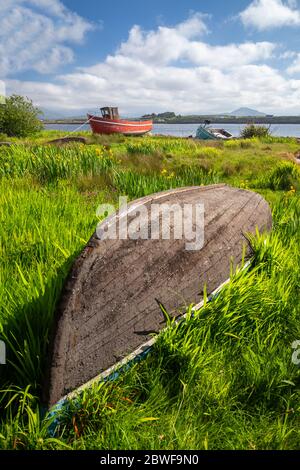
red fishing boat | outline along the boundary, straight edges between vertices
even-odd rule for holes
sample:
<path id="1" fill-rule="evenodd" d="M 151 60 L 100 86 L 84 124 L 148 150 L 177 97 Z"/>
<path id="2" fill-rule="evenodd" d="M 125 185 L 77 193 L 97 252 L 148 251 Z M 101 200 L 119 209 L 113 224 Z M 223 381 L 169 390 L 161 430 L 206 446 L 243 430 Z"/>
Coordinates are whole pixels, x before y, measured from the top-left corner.
<path id="1" fill-rule="evenodd" d="M 100 134 L 108 134 L 117 133 L 127 135 L 142 135 L 148 133 L 152 128 L 152 120 L 140 121 L 132 121 L 120 119 L 119 115 L 118 108 L 114 107 L 104 107 L 100 109 L 101 113 L 101 117 L 88 114 L 89 122 L 93 133 Z"/>

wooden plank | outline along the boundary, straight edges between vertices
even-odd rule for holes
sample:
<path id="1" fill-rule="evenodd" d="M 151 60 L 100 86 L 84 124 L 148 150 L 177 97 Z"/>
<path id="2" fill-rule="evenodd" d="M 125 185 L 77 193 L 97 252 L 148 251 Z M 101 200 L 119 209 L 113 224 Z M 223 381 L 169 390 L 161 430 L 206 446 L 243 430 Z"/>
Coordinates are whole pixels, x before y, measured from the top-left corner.
<path id="1" fill-rule="evenodd" d="M 198 304 L 202 299 L 203 287 L 205 283 L 209 294 L 229 277 L 231 258 L 235 266 L 241 262 L 242 248 L 246 244 L 246 253 L 251 252 L 244 233 L 254 233 L 257 226 L 259 230 L 270 229 L 272 224 L 271 211 L 266 201 L 259 194 L 222 185 L 213 185 L 205 187 L 194 187 L 172 190 L 145 197 L 128 205 L 128 212 L 136 205 L 142 204 L 149 208 L 152 203 L 168 204 L 203 203 L 205 208 L 204 245 L 201 250 L 189 251 L 185 249 L 186 239 L 154 240 L 99 240 L 95 233 L 74 264 L 67 281 L 57 311 L 49 356 L 49 363 L 43 396 L 50 406 L 67 394 L 89 381 L 124 358 L 149 340 L 151 332 L 160 331 L 165 325 L 163 317 L 155 299 L 161 301 L 171 315 L 182 315 L 191 303 Z M 119 223 L 119 215 L 110 218 L 110 223 Z"/>

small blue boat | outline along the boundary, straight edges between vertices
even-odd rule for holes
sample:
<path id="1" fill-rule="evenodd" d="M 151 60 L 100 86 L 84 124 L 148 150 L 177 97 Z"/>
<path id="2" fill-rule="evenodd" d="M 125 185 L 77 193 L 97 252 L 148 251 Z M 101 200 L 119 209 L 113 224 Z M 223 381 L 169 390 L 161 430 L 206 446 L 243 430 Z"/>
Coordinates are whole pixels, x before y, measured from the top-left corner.
<path id="1" fill-rule="evenodd" d="M 233 135 L 231 134 L 227 131 L 223 129 L 218 129 L 212 128 L 207 126 L 207 124 L 205 124 L 198 127 L 196 134 L 196 138 L 203 140 L 228 140 L 233 138 Z"/>

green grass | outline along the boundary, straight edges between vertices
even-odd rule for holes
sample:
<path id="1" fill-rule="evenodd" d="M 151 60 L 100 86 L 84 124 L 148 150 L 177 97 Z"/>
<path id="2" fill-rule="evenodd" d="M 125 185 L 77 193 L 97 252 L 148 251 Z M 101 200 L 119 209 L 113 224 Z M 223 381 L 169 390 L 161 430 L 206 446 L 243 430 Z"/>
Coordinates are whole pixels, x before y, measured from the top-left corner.
<path id="1" fill-rule="evenodd" d="M 53 146 L 45 146 L 47 147 L 36 146 L 26 147 L 18 145 L 4 148 L 0 154 L 0 177 L 33 177 L 41 183 L 49 183 L 64 179 L 75 179 L 79 176 L 93 176 L 107 171 L 114 165 L 110 154 L 104 147 L 86 147 L 77 145 L 60 148 Z"/>
<path id="2" fill-rule="evenodd" d="M 269 188 L 272 190 L 288 190 L 293 189 L 295 185 L 297 185 L 300 178 L 300 173 L 299 168 L 294 163 L 290 162 L 281 162 L 281 163 L 261 177 L 254 183 L 254 187 L 256 185 L 261 188 Z"/>
<path id="3" fill-rule="evenodd" d="M 0 202 L 1 206 L 0 227 L 0 280 L 0 313 L 2 336 L 8 346 L 8 367 L 1 367 L 1 383 L 7 385 L 11 383 L 21 386 L 32 385 L 33 389 L 38 389 L 44 364 L 45 352 L 55 304 L 72 259 L 87 241 L 97 222 L 95 211 L 96 204 L 104 201 L 104 197 L 100 192 L 92 201 L 83 197 L 75 190 L 67 184 L 60 184 L 54 187 L 48 186 L 47 190 L 31 180 L 15 179 L 11 181 L 3 180 L 0 184 Z"/>
<path id="4" fill-rule="evenodd" d="M 93 145 L 72 145 L 60 148 L 39 145 L 50 137 L 48 132 L 10 148 L 0 148 L 0 336 L 7 344 L 8 364 L 0 367 L 0 448 L 35 449 L 280 449 L 297 449 L 300 444 L 299 420 L 300 412 L 300 369 L 291 362 L 291 343 L 300 337 L 300 226 L 299 169 L 291 160 L 299 145 L 293 140 L 265 142 L 256 139 L 206 144 L 188 140 L 156 138 L 132 139 L 87 136 Z M 246 271 L 233 273 L 230 283 L 217 298 L 183 323 L 173 324 L 160 335 L 151 354 L 113 383 L 95 385 L 67 407 L 60 418 L 60 426 L 55 437 L 49 434 L 49 416 L 43 416 L 39 401 L 40 387 L 45 366 L 45 356 L 55 305 L 70 265 L 92 234 L 97 222 L 96 209 L 101 202 L 115 202 L 119 194 L 127 194 L 131 199 L 173 187 L 224 182 L 260 191 L 273 205 L 274 228 L 271 234 L 251 237 L 254 254 L 251 267 Z"/>

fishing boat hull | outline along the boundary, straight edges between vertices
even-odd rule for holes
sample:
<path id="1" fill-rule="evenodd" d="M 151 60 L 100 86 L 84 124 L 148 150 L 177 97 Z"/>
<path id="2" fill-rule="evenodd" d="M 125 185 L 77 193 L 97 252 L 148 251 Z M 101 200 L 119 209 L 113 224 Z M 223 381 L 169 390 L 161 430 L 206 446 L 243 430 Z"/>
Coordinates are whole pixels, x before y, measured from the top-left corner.
<path id="1" fill-rule="evenodd" d="M 259 194 L 222 185 L 181 188 L 151 195 L 130 203 L 126 211 L 118 212 L 103 221 L 73 265 L 66 283 L 57 309 L 50 349 L 48 366 L 44 388 L 44 399 L 49 406 L 120 361 L 127 355 L 146 342 L 154 332 L 158 332 L 166 326 L 159 304 L 163 305 L 170 315 L 176 317 L 183 314 L 191 303 L 198 304 L 203 297 L 204 285 L 210 294 L 229 277 L 231 264 L 235 266 L 241 263 L 243 249 L 247 256 L 252 252 L 244 234 L 271 229 L 272 223 L 271 211 L 266 201 Z M 142 207 L 150 210 L 153 204 L 174 205 L 174 211 L 179 213 L 188 204 L 204 204 L 204 239 L 201 249 L 187 250 L 187 237 L 164 239 L 161 234 L 154 239 L 129 238 L 102 239 L 99 233 L 107 227 L 119 226 L 125 217 L 132 217 L 132 212 Z M 148 229 L 149 222 L 144 213 L 142 221 Z M 170 227 L 174 232 L 174 219 Z"/>
<path id="2" fill-rule="evenodd" d="M 89 123 L 91 127 L 93 133 L 98 134 L 112 134 L 116 133 L 126 135 L 143 135 L 151 131 L 153 125 L 152 121 L 131 121 L 120 119 L 114 119 L 104 118 L 97 116 L 93 116 L 88 114 Z"/>
<path id="3" fill-rule="evenodd" d="M 215 140 L 215 136 L 211 133 L 210 134 L 209 130 L 201 126 L 197 129 L 196 137 L 199 139 L 204 140 Z"/>
<path id="4" fill-rule="evenodd" d="M 233 138 L 233 135 L 224 129 L 216 129 L 208 127 L 200 126 L 198 127 L 196 134 L 196 138 L 203 140 L 228 140 Z"/>

